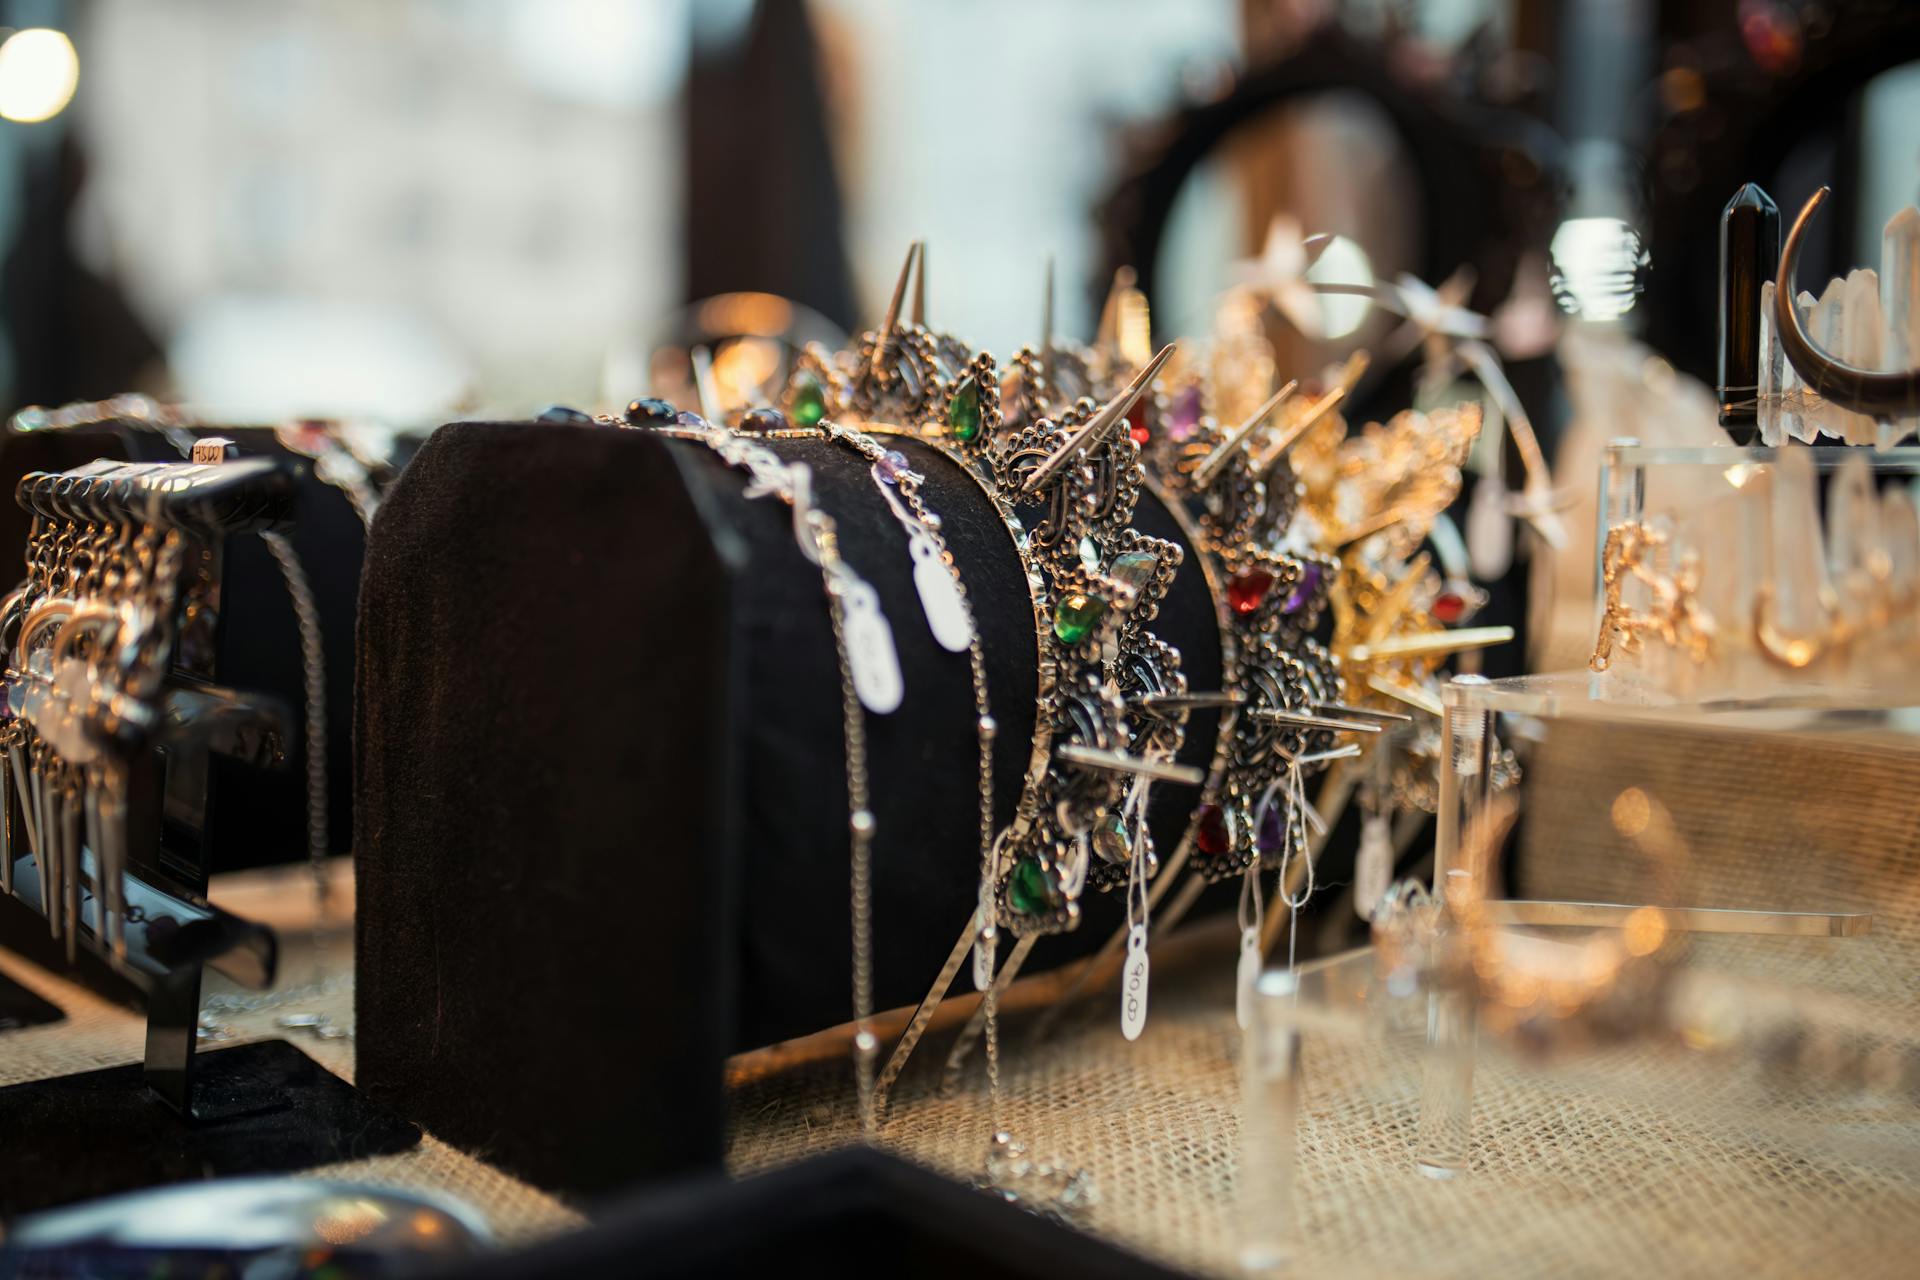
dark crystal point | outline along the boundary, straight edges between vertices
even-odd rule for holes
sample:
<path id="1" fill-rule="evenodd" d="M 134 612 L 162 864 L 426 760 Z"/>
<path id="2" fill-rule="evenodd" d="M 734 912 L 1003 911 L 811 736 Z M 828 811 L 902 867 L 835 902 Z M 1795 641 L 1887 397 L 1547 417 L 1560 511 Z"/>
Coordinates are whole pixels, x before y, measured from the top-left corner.
<path id="1" fill-rule="evenodd" d="M 548 423 L 560 423 L 578 425 L 591 424 L 594 418 L 589 414 L 569 406 L 554 404 L 544 408 L 536 415 L 536 421 Z"/>
<path id="2" fill-rule="evenodd" d="M 656 398 L 642 398 L 630 402 L 625 412 L 625 420 L 630 426 L 647 427 L 657 427 L 671 425 L 677 422 L 678 411 L 672 403 Z"/>
<path id="3" fill-rule="evenodd" d="M 1718 382 L 1721 424 L 1735 433 L 1736 443 L 1747 444 L 1757 429 L 1757 395 L 1762 354 L 1760 338 L 1760 293 L 1763 284 L 1775 276 L 1780 256 L 1780 214 L 1774 202 L 1760 186 L 1750 182 L 1738 190 L 1723 212 L 1720 231 Z"/>
<path id="4" fill-rule="evenodd" d="M 760 407 L 748 411 L 743 415 L 740 424 L 742 429 L 750 433 L 765 433 L 786 429 L 788 420 L 780 410 L 770 407 Z"/>

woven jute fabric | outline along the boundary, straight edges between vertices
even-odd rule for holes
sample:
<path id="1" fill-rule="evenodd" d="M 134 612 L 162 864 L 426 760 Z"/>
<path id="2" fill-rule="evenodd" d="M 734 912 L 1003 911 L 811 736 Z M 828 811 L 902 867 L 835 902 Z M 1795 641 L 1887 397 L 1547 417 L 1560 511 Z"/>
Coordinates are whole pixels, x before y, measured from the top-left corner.
<path id="1" fill-rule="evenodd" d="M 317 1167 L 298 1176 L 365 1183 L 450 1196 L 478 1211 L 502 1243 L 523 1243 L 580 1224 L 580 1214 L 560 1202 L 427 1135 L 417 1147 L 403 1153 Z M 66 1011 L 65 1021 L 0 1034 L 0 1086 L 140 1061 L 144 1046 L 144 1020 L 135 1013 L 8 954 L 0 952 L 0 972 L 42 994 Z M 223 1034 L 235 1042 L 284 1036 L 326 1068 L 350 1082 L 353 1074 L 352 1039 L 322 1040 L 300 1030 L 279 1027 L 278 1020 L 289 1013 L 322 1015 L 343 1028 L 352 1026 L 353 1008 L 350 972 L 341 946 L 333 947 L 334 975 L 318 993 L 260 1009 L 215 1016 Z M 307 971 L 295 955 L 283 970 L 298 985 Z M 209 992 L 218 995 L 222 984 L 210 977 Z"/>
<path id="2" fill-rule="evenodd" d="M 1785 1092 L 1757 1065 L 1642 1044 L 1546 1069 L 1487 1048 L 1476 1067 L 1471 1169 L 1451 1181 L 1432 1181 L 1415 1170 L 1423 1042 L 1413 1032 L 1306 1038 L 1294 1210 L 1302 1275 L 1913 1275 L 1920 1236 L 1920 1080 L 1892 1093 L 1851 1089 L 1845 1080 Z M 1920 753 L 1841 739 L 1555 723 L 1533 753 L 1524 804 L 1525 894 L 1578 900 L 1876 913 L 1870 938 L 1709 937 L 1695 940 L 1689 962 L 1713 972 L 1822 992 L 1912 1026 L 1920 973 Z M 1233 936 L 1186 956 L 1180 973 L 1156 973 L 1148 1028 L 1137 1043 L 1122 1040 L 1112 989 L 1037 1045 L 1009 1015 L 997 1119 L 1039 1158 L 1089 1171 L 1099 1198 L 1077 1223 L 1152 1258 L 1199 1273 L 1236 1274 L 1240 1223 L 1235 1194 L 1240 1161 L 1240 1037 L 1232 1018 Z M 856 1139 L 849 1063 L 823 1043 L 811 1053 L 736 1068 L 730 1158 L 739 1173 L 761 1170 Z M 993 1124 L 978 1053 L 957 1093 L 939 1088 L 949 1037 L 930 1037 L 904 1075 L 878 1139 L 883 1146 L 961 1178 L 980 1181 Z M 1625 852 L 1607 817 L 1615 795 L 1638 785 L 1666 803 L 1690 851 L 1684 866 L 1651 868 Z"/>
<path id="3" fill-rule="evenodd" d="M 1415 1167 L 1422 1056 L 1417 1028 L 1390 1034 L 1308 1036 L 1293 1211 L 1299 1273 L 1344 1276 L 1632 1275 L 1911 1276 L 1920 1240 L 1920 1081 L 1893 1093 L 1845 1086 L 1783 1090 L 1754 1064 L 1631 1045 L 1545 1071 L 1488 1047 L 1476 1068 L 1471 1168 L 1447 1183 L 1420 1177 Z M 1777 909 L 1874 911 L 1868 938 L 1698 938 L 1689 960 L 1710 971 L 1821 993 L 1897 1030 L 1920 1013 L 1920 755 L 1884 742 L 1561 723 L 1531 753 L 1523 814 L 1524 870 L 1516 887 L 1533 897 Z M 1112 987 L 1086 999 L 1036 1040 L 1036 1012 L 1016 998 L 1004 1024 L 999 1107 L 990 1107 L 979 1050 L 953 1093 L 941 1091 L 941 1065 L 967 1002 L 954 1000 L 901 1079 L 877 1141 L 912 1160 L 977 1183 L 995 1123 L 1014 1133 L 1037 1159 L 1088 1172 L 1099 1199 L 1073 1219 L 1080 1227 L 1184 1271 L 1235 1275 L 1240 1231 L 1241 1036 L 1232 1017 L 1233 933 L 1202 923 L 1183 946 L 1156 947 L 1150 1022 L 1138 1042 L 1122 1039 Z M 730 1167 L 744 1176 L 859 1140 L 844 1036 L 832 1034 L 737 1060 L 731 1071 Z M 62 1004 L 67 1022 L 0 1036 L 0 1084 L 138 1060 L 142 1040 L 137 1017 L 2 954 L 0 968 Z M 510 1243 L 579 1224 L 572 1210 L 429 1137 L 415 1151 L 311 1172 L 452 1194 L 481 1210 Z M 1607 818 L 1614 796 L 1638 785 L 1666 803 L 1690 852 L 1683 866 L 1656 867 L 1622 847 Z M 338 985 L 324 997 L 222 1018 L 238 1036 L 287 1035 L 327 1067 L 351 1079 L 352 1041 L 317 1041 L 276 1026 L 293 1009 L 351 1020 L 351 993 Z"/>

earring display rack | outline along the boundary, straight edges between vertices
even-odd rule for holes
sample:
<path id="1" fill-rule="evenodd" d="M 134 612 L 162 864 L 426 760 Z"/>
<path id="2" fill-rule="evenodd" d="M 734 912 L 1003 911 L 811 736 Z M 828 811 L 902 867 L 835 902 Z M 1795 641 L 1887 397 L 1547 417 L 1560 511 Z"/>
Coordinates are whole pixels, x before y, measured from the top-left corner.
<path id="1" fill-rule="evenodd" d="M 202 444 L 192 464 L 97 463 L 65 473 L 31 473 L 20 482 L 18 500 L 59 543 L 128 564 L 99 575 L 63 562 L 48 579 L 73 597 L 49 607 L 112 621 L 114 646 L 89 660 L 61 634 L 51 649 L 13 656 L 9 708 L 37 736 L 13 759 L 16 783 L 34 786 L 33 812 L 11 791 L 5 846 L 8 913 L 0 918 L 0 937 L 22 951 L 30 938 L 58 937 L 50 963 L 72 965 L 83 951 L 104 962 L 145 997 L 144 1062 L 0 1088 L 0 1147 L 9 1153 L 0 1181 L 0 1215 L 193 1175 L 304 1167 L 349 1149 L 399 1149 L 419 1139 L 413 1126 L 360 1104 L 351 1090 L 284 1042 L 271 1041 L 199 1054 L 202 971 L 211 968 L 245 989 L 270 988 L 279 964 L 274 932 L 223 910 L 209 901 L 209 757 L 218 754 L 268 767 L 281 763 L 290 729 L 285 709 L 215 683 L 226 539 L 278 529 L 291 518 L 291 476 L 283 465 L 263 459 L 225 460 L 221 444 Z M 85 770 L 69 805 L 65 848 L 59 845 L 46 769 Z M 9 639 L 23 643 L 36 624 L 9 618 Z M 150 693 L 137 672 L 161 672 Z"/>

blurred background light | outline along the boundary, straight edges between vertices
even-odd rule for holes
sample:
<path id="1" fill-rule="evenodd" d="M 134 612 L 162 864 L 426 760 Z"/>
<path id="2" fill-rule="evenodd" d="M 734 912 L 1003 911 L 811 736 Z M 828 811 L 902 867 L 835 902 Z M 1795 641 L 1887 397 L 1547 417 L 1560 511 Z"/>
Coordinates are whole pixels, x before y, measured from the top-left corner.
<path id="1" fill-rule="evenodd" d="M 427 420 L 462 402 L 471 388 L 475 370 L 448 339 L 408 307 L 372 302 L 296 297 L 225 295 L 202 302 L 183 318 L 168 352 L 179 392 L 185 400 L 219 420 L 263 423 L 329 415 L 397 423 Z"/>
<path id="2" fill-rule="evenodd" d="M 1551 242 L 1552 292 L 1564 311 L 1588 321 L 1605 322 L 1617 320 L 1633 309 L 1641 291 L 1649 259 L 1638 232 L 1628 222 L 1612 217 L 1576 217 L 1561 222 Z"/>
<path id="3" fill-rule="evenodd" d="M 1365 250 L 1353 240 L 1343 235 L 1335 235 L 1306 273 L 1306 278 L 1314 283 L 1371 286 L 1376 281 L 1371 261 Z M 1322 337 L 1329 340 L 1344 337 L 1358 330 L 1368 317 L 1373 304 L 1366 297 L 1338 294 L 1322 294 L 1319 299 L 1322 312 Z"/>
<path id="4" fill-rule="evenodd" d="M 63 32 L 46 28 L 30 28 L 13 32 L 0 46 L 0 117 L 19 123 L 41 123 L 59 114 L 72 100 L 79 78 L 79 60 L 73 45 Z"/>

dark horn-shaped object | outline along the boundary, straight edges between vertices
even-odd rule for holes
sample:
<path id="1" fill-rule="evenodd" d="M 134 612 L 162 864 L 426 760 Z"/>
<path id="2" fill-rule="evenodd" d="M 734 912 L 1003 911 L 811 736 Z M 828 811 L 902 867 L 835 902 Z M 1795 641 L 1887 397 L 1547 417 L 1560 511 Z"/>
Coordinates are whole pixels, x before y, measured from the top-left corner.
<path id="1" fill-rule="evenodd" d="M 1833 405 L 1881 418 L 1903 417 L 1920 413 L 1920 370 L 1885 372 L 1863 369 L 1840 360 L 1823 351 L 1812 341 L 1793 302 L 1795 261 L 1806 225 L 1831 191 L 1823 186 L 1808 200 L 1795 221 L 1782 248 L 1774 301 L 1774 320 L 1784 353 L 1805 384 Z"/>

